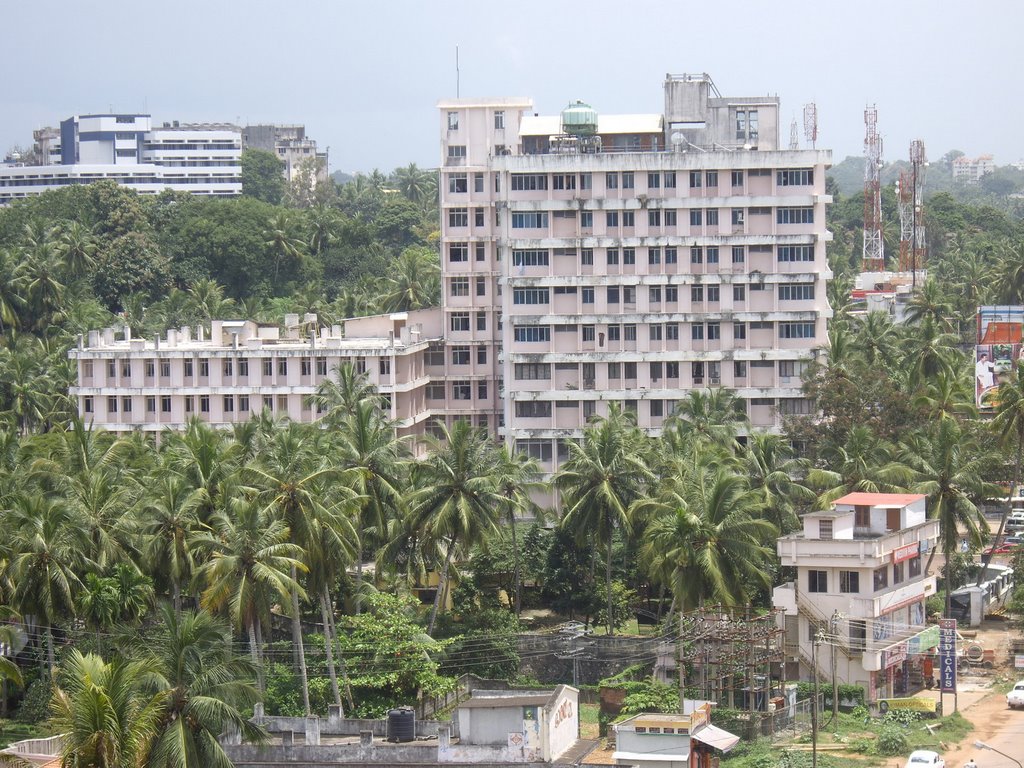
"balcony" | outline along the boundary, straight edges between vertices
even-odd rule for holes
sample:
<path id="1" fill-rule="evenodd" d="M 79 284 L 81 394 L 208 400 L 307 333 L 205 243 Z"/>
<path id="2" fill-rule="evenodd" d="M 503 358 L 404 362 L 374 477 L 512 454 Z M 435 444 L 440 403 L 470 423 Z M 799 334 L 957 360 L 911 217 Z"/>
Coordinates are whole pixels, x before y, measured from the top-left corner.
<path id="1" fill-rule="evenodd" d="M 939 525 L 937 520 L 930 520 L 914 527 L 880 534 L 863 533 L 859 528 L 854 531 L 855 537 L 851 539 L 807 539 L 800 533 L 780 538 L 777 542 L 777 551 L 784 566 L 812 566 L 836 567 L 835 558 L 848 558 L 865 567 L 887 561 L 894 549 L 920 542 L 922 555 L 930 550 L 932 542 L 938 537 Z"/>

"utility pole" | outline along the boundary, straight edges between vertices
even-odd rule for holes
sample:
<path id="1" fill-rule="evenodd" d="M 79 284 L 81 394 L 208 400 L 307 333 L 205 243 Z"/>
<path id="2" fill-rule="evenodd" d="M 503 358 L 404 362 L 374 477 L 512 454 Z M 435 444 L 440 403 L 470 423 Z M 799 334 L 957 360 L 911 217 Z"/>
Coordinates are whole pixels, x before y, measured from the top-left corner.
<path id="1" fill-rule="evenodd" d="M 832 722 L 837 724 L 839 710 L 838 679 L 836 666 L 837 662 L 838 627 L 840 616 L 838 610 L 835 610 L 830 621 L 831 647 L 832 700 Z"/>
<path id="2" fill-rule="evenodd" d="M 817 768 L 817 743 L 819 710 L 819 684 L 818 661 L 818 648 L 824 638 L 823 631 L 819 628 L 812 645 L 813 689 L 813 693 L 811 713 L 812 733 L 812 768 Z"/>
<path id="3" fill-rule="evenodd" d="M 684 634 L 685 629 L 684 618 L 684 612 L 680 609 L 679 624 L 678 655 L 679 702 L 679 711 L 684 713 L 685 707 L 685 667 Z"/>

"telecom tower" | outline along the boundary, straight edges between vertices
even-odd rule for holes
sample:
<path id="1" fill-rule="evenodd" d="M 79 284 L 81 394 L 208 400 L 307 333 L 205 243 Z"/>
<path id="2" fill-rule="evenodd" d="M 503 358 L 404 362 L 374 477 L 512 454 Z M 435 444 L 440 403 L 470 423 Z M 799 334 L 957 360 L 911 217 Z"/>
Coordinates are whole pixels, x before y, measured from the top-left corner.
<path id="1" fill-rule="evenodd" d="M 863 272 L 882 272 L 885 267 L 881 206 L 880 170 L 882 162 L 882 139 L 877 130 L 877 109 L 872 104 L 864 112 L 866 131 L 864 146 L 865 156 L 864 210 L 862 266 Z"/>
<path id="2" fill-rule="evenodd" d="M 927 163 L 924 143 L 919 138 L 910 143 L 910 168 L 902 172 L 897 184 L 901 230 L 899 270 L 913 273 L 913 280 L 916 285 L 916 272 L 925 266 L 925 226 L 923 212 L 923 190 L 925 170 Z"/>
<path id="3" fill-rule="evenodd" d="M 803 116 L 805 139 L 810 145 L 812 149 L 816 149 L 816 143 L 818 132 L 818 119 L 816 103 L 812 102 L 804 105 Z"/>

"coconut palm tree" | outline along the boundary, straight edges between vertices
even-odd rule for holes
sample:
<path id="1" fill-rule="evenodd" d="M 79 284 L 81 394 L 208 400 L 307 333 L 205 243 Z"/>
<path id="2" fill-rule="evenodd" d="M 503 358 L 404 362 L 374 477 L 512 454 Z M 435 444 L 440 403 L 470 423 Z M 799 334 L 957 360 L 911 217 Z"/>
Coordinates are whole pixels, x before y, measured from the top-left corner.
<path id="1" fill-rule="evenodd" d="M 541 513 L 531 498 L 531 491 L 538 489 L 543 485 L 540 481 L 541 473 L 538 461 L 522 452 L 509 452 L 506 446 L 502 446 L 499 450 L 494 476 L 497 487 L 504 501 L 504 509 L 511 538 L 511 543 L 514 559 L 513 586 L 513 609 L 518 617 L 521 611 L 521 555 L 517 540 L 516 530 L 518 518 L 528 512 Z"/>
<path id="2" fill-rule="evenodd" d="M 741 475 L 708 463 L 683 476 L 674 477 L 656 499 L 642 499 L 634 503 L 634 512 L 653 518 L 646 531 L 643 555 L 646 562 L 655 563 L 662 574 L 668 573 L 674 598 L 681 610 L 689 610 L 710 599 L 728 606 L 742 605 L 750 601 L 750 585 L 770 586 L 771 578 L 767 566 L 775 550 L 766 543 L 773 542 L 779 530 L 761 515 L 762 505 L 759 494 L 752 492 Z"/>
<path id="3" fill-rule="evenodd" d="M 214 613 L 226 613 L 234 625 L 245 630 L 248 638 L 253 664 L 257 672 L 257 688 L 263 693 L 262 625 L 268 618 L 274 597 L 286 602 L 294 591 L 304 598 L 305 593 L 291 575 L 292 569 L 306 571 L 301 548 L 289 542 L 290 532 L 283 521 L 268 517 L 265 509 L 256 504 L 244 492 L 230 497 L 227 510 L 218 511 L 211 519 L 211 532 L 201 535 L 195 544 L 207 554 L 208 560 L 198 569 L 197 576 L 203 585 L 200 601 L 202 607 Z"/>
<path id="4" fill-rule="evenodd" d="M 170 581 L 172 604 L 176 613 L 182 612 L 182 589 L 191 579 L 195 564 L 195 541 L 203 527 L 196 512 L 201 502 L 201 493 L 189 487 L 184 479 L 165 468 L 149 484 L 149 492 L 142 498 L 137 521 L 143 544 L 144 561 L 154 578 L 165 578 Z"/>
<path id="5" fill-rule="evenodd" d="M 44 332 L 63 309 L 66 286 L 63 280 L 63 266 L 55 245 L 51 243 L 45 243 L 23 253 L 22 260 L 15 274 L 23 282 L 27 316 L 33 318 L 33 331 Z"/>
<path id="6" fill-rule="evenodd" d="M 1011 483 L 1009 494 L 996 536 L 996 541 L 1001 540 L 1011 507 L 1011 499 L 1019 494 L 1021 480 L 1022 460 L 1024 460 L 1024 365 L 1018 360 L 1009 375 L 1001 381 L 998 387 L 986 396 L 989 404 L 995 402 L 996 414 L 991 422 L 991 426 L 1002 445 L 1014 451 L 1014 460 Z M 983 575 L 991 557 L 983 554 L 981 574 Z"/>
<path id="7" fill-rule="evenodd" d="M 451 563 L 456 555 L 465 556 L 473 546 L 484 542 L 495 531 L 503 500 L 493 476 L 497 458 L 495 448 L 482 430 L 475 429 L 466 420 L 458 420 L 450 430 L 442 423 L 440 439 L 428 436 L 429 449 L 427 458 L 413 467 L 413 491 L 409 503 L 411 525 L 423 538 L 433 540 L 444 552 L 444 560 L 429 621 L 428 634 L 433 633 L 438 611 L 448 588 L 448 576 Z"/>
<path id="8" fill-rule="evenodd" d="M 808 485 L 819 491 L 818 504 L 826 507 L 838 498 L 855 491 L 872 492 L 903 492 L 912 478 L 912 474 L 908 468 L 896 459 L 893 447 L 876 437 L 868 427 L 860 425 L 851 430 L 845 446 L 833 446 L 826 459 L 830 469 L 818 467 L 810 470 L 807 477 Z"/>
<path id="9" fill-rule="evenodd" d="M 0 333 L 4 333 L 6 329 L 17 328 L 20 322 L 19 311 L 25 302 L 24 287 L 24 278 L 19 269 L 19 260 L 11 249 L 5 248 L 0 248 Z"/>
<path id="10" fill-rule="evenodd" d="M 323 413 L 325 422 L 332 427 L 339 428 L 346 418 L 355 415 L 359 405 L 365 402 L 378 409 L 381 401 L 376 389 L 370 382 L 366 371 L 359 371 L 352 363 L 344 362 L 332 370 L 333 377 L 328 377 L 318 384 L 315 393 L 309 396 L 310 403 L 319 413 Z"/>
<path id="11" fill-rule="evenodd" d="M 168 469 L 181 477 L 189 489 L 196 492 L 196 513 L 200 521 L 205 523 L 222 504 L 222 486 L 238 470 L 240 446 L 221 431 L 213 427 L 198 416 L 194 416 L 188 423 L 184 432 L 168 434 L 165 439 L 163 459 Z"/>
<path id="12" fill-rule="evenodd" d="M 95 265 L 98 246 L 94 233 L 85 225 L 77 221 L 73 221 L 62 226 L 57 242 L 57 249 L 63 262 L 65 273 L 72 280 L 85 276 Z"/>
<path id="13" fill-rule="evenodd" d="M 274 259 L 274 271 L 273 284 L 277 286 L 281 262 L 298 263 L 302 258 L 305 244 L 298 232 L 298 224 L 293 212 L 281 209 L 277 211 L 268 223 L 267 229 L 263 233 L 264 243 L 270 254 Z"/>
<path id="14" fill-rule="evenodd" d="M 984 481 L 982 475 L 989 459 L 955 419 L 939 419 L 926 434 L 915 435 L 901 447 L 902 461 L 915 472 L 911 491 L 928 494 L 928 508 L 931 516 L 939 520 L 939 544 L 945 557 L 946 617 L 951 616 L 951 596 L 954 586 L 951 579 L 953 557 L 963 536 L 976 548 L 980 548 L 988 534 L 988 524 L 976 503 L 999 493 L 997 486 Z"/>
<path id="15" fill-rule="evenodd" d="M 1024 303 L 1024 240 L 1016 240 L 1006 239 L 1000 244 L 998 258 L 993 271 L 993 284 L 997 286 L 996 303 L 1003 304 L 1018 305 Z"/>
<path id="16" fill-rule="evenodd" d="M 188 311 L 198 318 L 206 322 L 215 319 L 225 319 L 226 314 L 235 310 L 235 303 L 233 299 L 225 297 L 224 287 L 212 279 L 202 279 L 195 282 L 188 287 L 187 293 Z"/>
<path id="17" fill-rule="evenodd" d="M 169 697 L 165 691 L 154 694 L 141 690 L 145 668 L 137 662 L 117 658 L 106 664 L 99 655 L 85 655 L 73 648 L 62 664 L 51 703 L 52 725 L 64 735 L 61 765 L 78 768 L 140 768 L 147 765 L 160 720 L 165 717 Z"/>
<path id="18" fill-rule="evenodd" d="M 742 409 L 744 402 L 738 398 L 732 390 L 721 388 L 692 390 L 678 403 L 665 428 L 669 432 L 673 432 L 680 436 L 690 435 L 702 441 L 706 441 L 730 449 L 735 447 L 735 439 L 741 428 L 749 423 Z"/>
<path id="19" fill-rule="evenodd" d="M 431 254 L 423 249 L 407 248 L 392 265 L 391 273 L 387 278 L 387 288 L 381 300 L 383 312 L 397 312 L 414 310 L 438 305 L 440 297 L 440 268 L 436 254 Z"/>
<path id="20" fill-rule="evenodd" d="M 914 397 L 914 406 L 923 410 L 930 419 L 964 419 L 976 414 L 974 395 L 967 379 L 955 372 L 951 373 L 941 372 L 926 382 Z"/>
<path id="21" fill-rule="evenodd" d="M 923 322 L 926 317 L 939 327 L 948 331 L 953 330 L 951 323 L 955 313 L 949 296 L 944 285 L 932 275 L 928 275 L 924 281 L 912 295 L 906 309 L 905 318 L 907 323 L 911 325 L 917 325 Z"/>
<path id="22" fill-rule="evenodd" d="M 798 505 L 813 503 L 816 495 L 798 479 L 807 473 L 807 462 L 797 458 L 791 444 L 783 436 L 764 432 L 753 432 L 748 438 L 747 445 L 741 456 L 741 463 L 752 492 L 757 496 L 763 516 L 772 522 L 781 533 L 785 534 L 795 529 L 799 523 L 796 510 Z"/>
<path id="23" fill-rule="evenodd" d="M 590 539 L 596 547 L 604 547 L 606 554 L 605 575 L 608 605 L 608 633 L 613 635 L 612 562 L 612 547 L 616 529 L 628 535 L 630 527 L 629 507 L 642 495 L 654 476 L 643 457 L 646 451 L 642 435 L 631 418 L 616 405 L 612 403 L 607 416 L 588 424 L 581 443 L 569 442 L 570 456 L 555 476 L 554 482 L 561 495 L 564 513 L 561 525 L 572 532 L 580 543 Z"/>
<path id="24" fill-rule="evenodd" d="M 230 729 L 240 733 L 245 741 L 259 743 L 267 738 L 266 732 L 249 720 L 243 712 L 259 699 L 259 694 L 253 682 L 255 669 L 249 660 L 234 654 L 230 629 L 206 612 L 189 612 L 179 615 L 167 605 L 162 609 L 162 623 L 133 640 L 130 654 L 143 668 L 141 690 L 163 699 L 163 710 L 156 722 L 156 732 L 146 764 L 147 768 L 228 768 L 232 765 L 217 738 Z"/>

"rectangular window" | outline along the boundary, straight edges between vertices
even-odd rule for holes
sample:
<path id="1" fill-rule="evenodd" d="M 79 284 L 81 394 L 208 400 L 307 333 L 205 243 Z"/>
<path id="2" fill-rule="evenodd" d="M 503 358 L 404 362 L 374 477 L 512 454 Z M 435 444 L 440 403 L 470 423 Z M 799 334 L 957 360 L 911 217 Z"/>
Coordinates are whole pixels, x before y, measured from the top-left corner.
<path id="1" fill-rule="evenodd" d="M 744 246 L 732 246 L 732 264 L 743 264 L 745 261 L 745 250 Z"/>
<path id="2" fill-rule="evenodd" d="M 661 304 L 662 288 L 659 286 L 649 286 L 648 295 L 648 300 L 650 304 Z"/>
<path id="3" fill-rule="evenodd" d="M 655 265 L 660 264 L 661 260 L 661 248 L 648 248 L 648 265 Z"/>
<path id="4" fill-rule="evenodd" d="M 548 227 L 548 212 L 542 212 L 520 211 L 512 213 L 512 228 L 517 229 L 536 229 Z"/>
<path id="5" fill-rule="evenodd" d="M 745 301 L 746 289 L 744 285 L 733 285 L 733 301 L 736 303 L 741 303 Z"/>
<path id="6" fill-rule="evenodd" d="M 548 363 L 518 363 L 514 365 L 514 375 L 516 380 L 549 380 L 551 377 L 551 365 Z"/>
<path id="7" fill-rule="evenodd" d="M 606 252 L 606 263 L 610 265 L 617 265 L 619 262 L 619 253 L 618 249 L 613 248 L 609 248 Z"/>
<path id="8" fill-rule="evenodd" d="M 672 209 L 668 209 L 664 211 L 664 225 L 667 227 L 673 227 L 677 226 L 677 214 L 676 210 Z"/>
<path id="9" fill-rule="evenodd" d="M 124 413 L 128 413 L 132 412 L 132 397 L 122 397 L 122 410 Z"/>
<path id="10" fill-rule="evenodd" d="M 470 361 L 470 352 L 468 346 L 452 346 L 452 365 L 469 365 Z"/>
<path id="11" fill-rule="evenodd" d="M 551 441 L 543 439 L 527 439 L 525 440 L 516 440 L 515 445 L 516 452 L 524 454 L 539 461 L 546 462 L 551 462 L 553 453 Z"/>
<path id="12" fill-rule="evenodd" d="M 593 304 L 595 300 L 595 292 L 593 287 L 583 287 L 582 290 L 581 300 L 583 304 Z"/>
<path id="13" fill-rule="evenodd" d="M 704 340 L 704 328 L 703 324 L 699 323 L 695 323 L 691 325 L 691 340 Z"/>
<path id="14" fill-rule="evenodd" d="M 647 184 L 649 189 L 657 189 L 661 187 L 661 177 L 659 173 L 655 172 L 649 172 L 647 175 Z"/>
<path id="15" fill-rule="evenodd" d="M 550 326 L 514 326 L 514 340 L 518 342 L 550 342 Z"/>
<path id="16" fill-rule="evenodd" d="M 719 222 L 719 211 L 716 209 L 708 209 L 706 212 L 705 218 L 707 225 L 712 226 L 717 226 Z"/>
<path id="17" fill-rule="evenodd" d="M 459 113 L 456 111 L 449 111 L 447 114 L 447 120 L 448 130 L 457 130 L 459 126 Z"/>
<path id="18" fill-rule="evenodd" d="M 629 228 L 635 226 L 635 212 L 631 211 L 622 211 L 622 224 L 624 228 Z"/>
<path id="19" fill-rule="evenodd" d="M 477 382 L 477 399 L 483 401 L 488 400 L 488 386 L 486 380 L 481 380 Z"/>
<path id="20" fill-rule="evenodd" d="M 548 178 L 546 174 L 531 174 L 513 173 L 511 179 L 511 191 L 532 191 L 547 190 L 548 186 Z"/>
<path id="21" fill-rule="evenodd" d="M 633 189 L 635 185 L 634 182 L 634 172 L 622 172 L 622 189 Z"/>
<path id="22" fill-rule="evenodd" d="M 680 367 L 678 362 L 666 362 L 665 369 L 666 378 L 674 380 L 678 380 L 680 377 Z"/>
<path id="23" fill-rule="evenodd" d="M 610 286 L 606 288 L 606 302 L 609 304 L 618 304 L 620 301 L 620 290 L 619 286 Z"/>
<path id="24" fill-rule="evenodd" d="M 585 248 L 580 250 L 580 261 L 581 265 L 586 266 L 592 266 L 594 262 L 593 257 L 593 248 Z"/>
<path id="25" fill-rule="evenodd" d="M 594 325 L 583 325 L 581 328 L 581 340 L 584 342 L 595 342 L 596 330 Z"/>
<path id="26" fill-rule="evenodd" d="M 618 189 L 618 181 L 619 180 L 618 173 L 612 173 L 606 173 L 605 184 L 606 182 L 606 189 Z"/>
<path id="27" fill-rule="evenodd" d="M 482 345 L 477 348 L 477 365 L 486 365 L 487 361 L 487 348 Z"/>
<path id="28" fill-rule="evenodd" d="M 210 395 L 201 395 L 199 399 L 200 408 L 200 412 L 205 413 L 210 413 Z"/>
<path id="29" fill-rule="evenodd" d="M 552 188 L 555 190 L 574 190 L 576 187 L 576 174 L 554 174 L 552 177 Z"/>
<path id="30" fill-rule="evenodd" d="M 448 145 L 447 157 L 452 160 L 465 159 L 467 154 L 465 145 Z"/>
<path id="31" fill-rule="evenodd" d="M 720 323 L 716 322 L 709 322 L 707 325 L 707 340 L 716 340 L 720 339 Z"/>
<path id="32" fill-rule="evenodd" d="M 116 396 L 108 396 L 107 401 L 107 409 L 108 413 L 113 414 L 118 413 L 118 401 Z"/>
<path id="33" fill-rule="evenodd" d="M 635 248 L 623 248 L 622 255 L 623 253 L 623 265 L 635 265 L 636 261 L 635 254 Z"/>
<path id="34" fill-rule="evenodd" d="M 665 323 L 665 337 L 669 340 L 679 340 L 679 323 Z"/>
<path id="35" fill-rule="evenodd" d="M 450 262 L 455 263 L 468 262 L 468 244 L 464 242 L 452 242 L 448 244 L 449 260 Z"/>
<path id="36" fill-rule="evenodd" d="M 581 190 L 591 190 L 593 186 L 592 177 L 592 173 L 580 173 L 579 176 L 579 185 Z"/>
<path id="37" fill-rule="evenodd" d="M 719 264 L 719 248 L 716 246 L 712 246 L 707 248 L 706 249 L 706 260 L 708 264 Z"/>
<path id="38" fill-rule="evenodd" d="M 609 341 L 621 341 L 621 326 L 617 324 L 607 326 L 607 332 Z"/>
<path id="39" fill-rule="evenodd" d="M 544 401 L 528 400 L 526 401 L 516 401 L 515 406 L 516 417 L 525 418 L 540 418 L 551 417 L 552 409 L 551 401 Z"/>
<path id="40" fill-rule="evenodd" d="M 145 372 L 144 374 L 146 378 L 151 378 L 155 377 L 155 362 L 151 359 L 147 359 L 145 362 Z"/>
<path id="41" fill-rule="evenodd" d="M 699 303 L 704 301 L 704 287 L 701 285 L 692 285 L 691 288 L 691 302 Z"/>
<path id="42" fill-rule="evenodd" d="M 652 227 L 661 227 L 661 210 L 653 209 L 648 211 L 648 225 Z"/>
<path id="43" fill-rule="evenodd" d="M 674 247 L 667 247 L 665 250 L 665 264 L 674 264 L 678 263 L 677 249 Z"/>
<path id="44" fill-rule="evenodd" d="M 788 246 L 779 246 L 777 250 L 777 260 L 780 262 L 810 262 L 814 260 L 814 249 L 813 245 L 790 245 Z"/>
<path id="45" fill-rule="evenodd" d="M 451 208 L 448 212 L 448 221 L 449 227 L 457 228 L 458 227 L 468 227 L 469 218 L 468 217 L 468 208 Z"/>
<path id="46" fill-rule="evenodd" d="M 902 583 L 905 579 L 905 573 L 904 562 L 893 564 L 893 583 L 894 585 Z"/>
<path id="47" fill-rule="evenodd" d="M 663 180 L 665 188 L 676 188 L 676 173 L 673 171 L 668 171 L 663 173 Z"/>
<path id="48" fill-rule="evenodd" d="M 456 381 L 452 383 L 452 396 L 453 400 L 472 400 L 472 390 L 470 382 L 466 381 Z"/>
<path id="49" fill-rule="evenodd" d="M 469 312 L 453 312 L 450 317 L 450 331 L 469 331 Z"/>
<path id="50" fill-rule="evenodd" d="M 779 338 L 791 339 L 792 338 L 815 338 L 815 322 L 782 322 L 778 324 L 779 334 Z"/>
<path id="51" fill-rule="evenodd" d="M 720 286 L 713 284 L 707 286 L 707 301 L 711 303 L 716 303 L 720 301 Z"/>
<path id="52" fill-rule="evenodd" d="M 475 258 L 477 262 L 482 262 L 486 260 L 486 247 L 484 243 L 477 243 L 475 246 Z"/>
<path id="53" fill-rule="evenodd" d="M 637 341 L 637 328 L 635 324 L 626 324 L 623 326 L 624 338 L 627 341 Z"/>
<path id="54" fill-rule="evenodd" d="M 909 578 L 914 578 L 921 575 L 921 557 L 919 555 L 907 561 L 908 573 Z"/>
<path id="55" fill-rule="evenodd" d="M 690 251 L 690 264 L 703 264 L 703 248 L 698 246 L 691 246 Z"/>
<path id="56" fill-rule="evenodd" d="M 703 175 L 701 171 L 689 171 L 689 184 L 690 188 L 701 188 L 703 180 Z"/>
<path id="57" fill-rule="evenodd" d="M 649 327 L 649 337 L 651 341 L 661 341 L 663 337 L 663 327 L 659 324 L 651 324 Z"/>
<path id="58" fill-rule="evenodd" d="M 121 360 L 121 376 L 125 378 L 131 377 L 132 373 L 132 368 L 130 360 Z"/>
<path id="59" fill-rule="evenodd" d="M 736 187 L 742 187 L 744 183 L 744 171 L 731 171 L 731 186 L 735 188 Z"/>
<path id="60" fill-rule="evenodd" d="M 673 285 L 665 286 L 665 302 L 671 303 L 678 302 L 678 286 Z"/>
<path id="61" fill-rule="evenodd" d="M 859 593 L 859 573 L 856 571 L 839 571 L 840 585 L 840 593 L 853 594 Z"/>
<path id="62" fill-rule="evenodd" d="M 223 409 L 225 413 L 229 413 L 234 411 L 234 395 L 223 395 Z"/>
<path id="63" fill-rule="evenodd" d="M 606 227 L 618 227 L 619 217 L 618 211 L 606 211 Z"/>
<path id="64" fill-rule="evenodd" d="M 703 361 L 691 362 L 691 375 L 694 384 L 703 384 L 705 373 L 705 366 Z"/>
<path id="65" fill-rule="evenodd" d="M 814 172 L 812 168 L 805 168 L 803 169 L 782 169 L 777 171 L 777 186 L 808 186 L 813 185 Z"/>
<path id="66" fill-rule="evenodd" d="M 777 224 L 814 224 L 814 211 L 813 207 L 781 207 L 776 210 Z"/>
<path id="67" fill-rule="evenodd" d="M 287 376 L 288 370 L 288 362 L 287 358 L 282 358 L 278 360 L 277 372 L 279 376 Z"/>
<path id="68" fill-rule="evenodd" d="M 705 186 L 709 188 L 718 188 L 718 171 L 707 171 L 705 175 Z"/>
<path id="69" fill-rule="evenodd" d="M 476 314 L 476 329 L 479 331 L 487 331 L 487 315 L 485 311 L 478 311 Z M 468 314 L 467 312 L 466 321 L 467 331 L 468 329 Z"/>
<path id="70" fill-rule="evenodd" d="M 481 297 L 486 295 L 486 278 L 482 277 L 476 277 L 476 295 Z"/>
<path id="71" fill-rule="evenodd" d="M 503 130 L 505 127 L 505 114 L 503 110 L 499 110 L 494 112 L 494 130 Z"/>
<path id="72" fill-rule="evenodd" d="M 469 296 L 469 277 L 456 277 L 451 279 L 450 284 L 450 295 L 454 297 L 464 297 Z"/>
<path id="73" fill-rule="evenodd" d="M 247 395 L 239 395 L 239 412 L 249 412 L 250 408 L 250 397 Z"/>
<path id="74" fill-rule="evenodd" d="M 778 287 L 778 296 L 779 300 L 813 300 L 815 295 L 815 287 L 813 283 L 793 283 L 791 284 L 780 284 Z"/>
<path id="75" fill-rule="evenodd" d="M 272 377 L 273 373 L 273 361 L 270 359 L 263 359 L 262 364 L 262 374 L 264 378 L 268 378 Z"/>
<path id="76" fill-rule="evenodd" d="M 548 288 L 517 288 L 513 290 L 513 304 L 520 305 L 525 305 L 550 304 L 550 292 Z"/>
<path id="77" fill-rule="evenodd" d="M 821 570 L 808 570 L 808 592 L 813 593 L 828 593 L 827 580 L 827 571 Z"/>
<path id="78" fill-rule="evenodd" d="M 199 358 L 199 377 L 209 377 L 209 359 L 205 358 Z"/>
<path id="79" fill-rule="evenodd" d="M 238 358 L 238 373 L 239 377 L 246 378 L 249 374 L 249 362 L 248 358 Z"/>
<path id="80" fill-rule="evenodd" d="M 549 266 L 549 251 L 546 249 L 535 249 L 521 250 L 517 249 L 513 251 L 513 266 Z"/>
<path id="81" fill-rule="evenodd" d="M 466 193 L 468 190 L 468 179 L 467 174 L 463 173 L 448 174 L 448 189 L 449 193 Z"/>
<path id="82" fill-rule="evenodd" d="M 734 378 L 739 379 L 745 379 L 747 376 L 747 361 L 734 361 Z"/>
<path id="83" fill-rule="evenodd" d="M 834 521 L 832 520 L 821 519 L 819 522 L 819 538 L 822 540 L 832 540 L 834 532 Z"/>
<path id="84" fill-rule="evenodd" d="M 691 209 L 689 214 L 691 226 L 701 226 L 703 213 L 701 209 Z"/>
<path id="85" fill-rule="evenodd" d="M 731 209 L 731 222 L 733 226 L 740 227 L 744 226 L 745 217 L 745 213 L 744 209 Z"/>
<path id="86" fill-rule="evenodd" d="M 873 571 L 873 588 L 876 592 L 888 587 L 888 568 L 884 566 Z"/>
<path id="87" fill-rule="evenodd" d="M 479 228 L 484 226 L 485 217 L 484 216 L 484 208 L 474 208 L 474 226 Z"/>
<path id="88" fill-rule="evenodd" d="M 483 193 L 485 188 L 485 181 L 483 173 L 474 173 L 474 193 Z"/>

